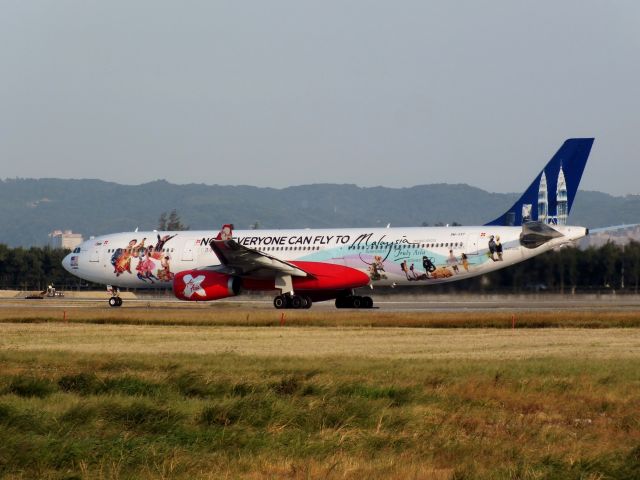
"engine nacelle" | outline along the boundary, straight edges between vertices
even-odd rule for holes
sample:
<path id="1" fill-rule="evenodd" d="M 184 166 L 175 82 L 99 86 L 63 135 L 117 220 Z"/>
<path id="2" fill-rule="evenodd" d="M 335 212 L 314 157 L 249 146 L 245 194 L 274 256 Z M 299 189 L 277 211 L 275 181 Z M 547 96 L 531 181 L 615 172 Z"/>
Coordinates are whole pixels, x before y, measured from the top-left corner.
<path id="1" fill-rule="evenodd" d="M 194 301 L 208 301 L 221 299 L 238 295 L 241 285 L 241 280 L 237 277 L 206 270 L 190 270 L 176 274 L 173 283 L 173 291 L 175 296 L 181 300 Z"/>

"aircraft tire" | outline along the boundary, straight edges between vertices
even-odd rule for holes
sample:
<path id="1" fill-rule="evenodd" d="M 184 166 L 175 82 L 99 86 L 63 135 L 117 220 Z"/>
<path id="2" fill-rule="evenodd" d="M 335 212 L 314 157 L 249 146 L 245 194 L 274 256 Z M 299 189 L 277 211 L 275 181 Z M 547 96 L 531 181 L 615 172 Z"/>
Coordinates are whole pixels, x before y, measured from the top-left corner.
<path id="1" fill-rule="evenodd" d="M 121 306 L 122 302 L 122 300 L 118 297 L 110 297 L 108 301 L 110 307 L 117 307 Z"/>
<path id="2" fill-rule="evenodd" d="M 373 308 L 373 301 L 371 297 L 367 296 L 363 297 L 362 298 L 362 308 L 366 308 L 368 309 Z"/>
<path id="3" fill-rule="evenodd" d="M 296 295 L 291 298 L 291 308 L 295 309 L 299 309 L 303 307 L 303 299 L 299 296 Z"/>
<path id="4" fill-rule="evenodd" d="M 273 302 L 276 309 L 282 309 L 287 308 L 287 303 L 288 303 L 286 298 L 284 295 L 280 295 L 275 297 Z"/>
<path id="5" fill-rule="evenodd" d="M 351 297 L 351 307 L 354 308 L 362 308 L 363 306 L 363 298 L 359 296 L 355 296 Z"/>
<path id="6" fill-rule="evenodd" d="M 311 298 L 307 296 L 303 297 L 306 303 L 305 304 L 303 308 L 306 309 L 310 309 L 313 303 Z"/>

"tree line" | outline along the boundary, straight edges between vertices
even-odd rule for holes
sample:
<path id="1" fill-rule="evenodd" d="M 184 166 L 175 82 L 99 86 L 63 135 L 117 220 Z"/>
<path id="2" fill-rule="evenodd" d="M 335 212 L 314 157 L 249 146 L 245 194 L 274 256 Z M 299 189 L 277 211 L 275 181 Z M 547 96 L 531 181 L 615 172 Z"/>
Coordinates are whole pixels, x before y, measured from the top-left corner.
<path id="1" fill-rule="evenodd" d="M 524 262 L 487 274 L 452 284 L 444 284 L 437 287 L 435 291 L 446 292 L 454 291 L 515 293 L 538 292 L 569 293 L 600 292 L 615 291 L 623 293 L 639 293 L 640 281 L 640 242 L 632 241 L 623 246 L 609 242 L 600 247 L 590 247 L 584 250 L 574 247 L 565 247 L 558 250 L 547 252 Z"/>
<path id="2" fill-rule="evenodd" d="M 598 248 L 593 247 L 583 250 L 568 246 L 557 251 L 551 251 L 519 264 L 489 274 L 458 282 L 420 289 L 421 293 L 466 291 L 471 292 L 552 292 L 561 293 L 605 291 L 615 291 L 638 293 L 640 281 L 640 243 L 633 241 L 624 246 L 608 243 Z M 58 289 L 73 289 L 104 288 L 100 285 L 91 285 L 66 272 L 61 265 L 62 259 L 70 251 L 46 247 L 12 248 L 0 243 L 0 289 L 43 290 L 52 282 Z M 415 288 L 406 291 L 416 292 Z"/>
<path id="3" fill-rule="evenodd" d="M 12 248 L 0 243 L 0 289 L 35 290 L 43 291 L 51 283 L 57 286 L 67 288 L 78 288 L 87 284 L 67 272 L 61 265 L 62 260 L 70 251 L 65 249 L 55 249 L 48 247 Z"/>

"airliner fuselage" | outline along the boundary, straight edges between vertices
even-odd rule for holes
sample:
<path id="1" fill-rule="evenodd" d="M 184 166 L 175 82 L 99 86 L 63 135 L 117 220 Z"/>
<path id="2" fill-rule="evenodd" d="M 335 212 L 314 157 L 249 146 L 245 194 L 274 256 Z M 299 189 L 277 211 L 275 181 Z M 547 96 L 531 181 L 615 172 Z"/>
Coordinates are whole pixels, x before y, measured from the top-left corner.
<path id="1" fill-rule="evenodd" d="M 427 227 L 360 229 L 247 230 L 233 231 L 233 238 L 240 245 L 286 261 L 320 262 L 350 267 L 369 275 L 371 286 L 410 285 L 422 285 L 454 281 L 493 271 L 522 261 L 582 237 L 587 233 L 584 227 L 562 226 L 553 227 L 562 235 L 534 248 L 523 246 L 521 241 L 522 227 L 484 227 Z M 75 275 L 88 281 L 125 288 L 170 288 L 175 274 L 184 271 L 218 266 L 220 262 L 210 245 L 218 232 L 206 231 L 154 232 L 130 232 L 99 236 L 86 241 L 63 260 L 64 267 Z"/>

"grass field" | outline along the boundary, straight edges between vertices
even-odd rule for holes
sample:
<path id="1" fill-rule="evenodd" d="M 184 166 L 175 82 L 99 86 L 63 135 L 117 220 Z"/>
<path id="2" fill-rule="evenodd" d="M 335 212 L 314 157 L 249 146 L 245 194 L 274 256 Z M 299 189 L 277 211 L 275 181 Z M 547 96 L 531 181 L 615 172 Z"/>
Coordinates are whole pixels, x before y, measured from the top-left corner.
<path id="1" fill-rule="evenodd" d="M 66 351 L 70 354 L 99 352 L 113 354 L 184 354 L 188 353 L 215 354 L 231 353 L 244 356 L 335 357 L 454 359 L 517 359 L 546 356 L 564 357 L 570 360 L 576 357 L 632 359 L 640 357 L 640 329 L 624 328 L 592 329 L 562 328 L 532 329 L 479 329 L 348 327 L 241 327 L 69 324 L 58 323 L 19 324 L 0 324 L 0 351 Z"/>
<path id="2" fill-rule="evenodd" d="M 0 478 L 295 478 L 538 479 L 542 478 L 575 479 L 640 478 L 640 328 L 620 328 L 450 328 L 372 327 L 367 324 L 345 326 L 331 316 L 326 326 L 256 327 L 245 323 L 226 327 L 220 317 L 206 317 L 205 327 L 181 317 L 161 324 L 159 315 L 139 318 L 126 310 L 126 321 L 105 322 L 105 317 L 45 323 L 35 317 L 26 323 L 19 319 L 0 324 Z M 485 320 L 467 313 L 469 325 Z"/>
<path id="3" fill-rule="evenodd" d="M 191 356 L 104 355 L 6 352 L 1 355 L 0 438 L 0 475 L 9 478 L 158 478 L 236 478 L 322 478 L 636 478 L 640 474 L 639 361 L 543 359 L 518 360 L 513 362 L 457 360 L 418 361 L 341 358 L 319 359 L 245 357 L 233 355 Z"/>
<path id="4" fill-rule="evenodd" d="M 280 311 L 271 308 L 240 306 L 229 304 L 206 304 L 182 306 L 174 303 L 161 303 L 115 309 L 100 305 L 76 305 L 69 308 L 57 308 L 44 305 L 40 308 L 30 308 L 23 306 L 0 307 L 0 322 L 25 323 L 66 322 L 75 323 L 149 325 L 220 326 L 277 326 L 284 320 L 287 326 L 352 327 L 415 327 L 438 328 L 511 328 L 514 321 L 517 328 L 543 328 L 566 327 L 591 328 L 640 328 L 640 310 L 635 310 L 583 309 L 556 311 L 543 310 L 510 312 L 505 310 L 487 311 L 403 311 L 367 310 L 296 311 L 292 310 Z"/>

